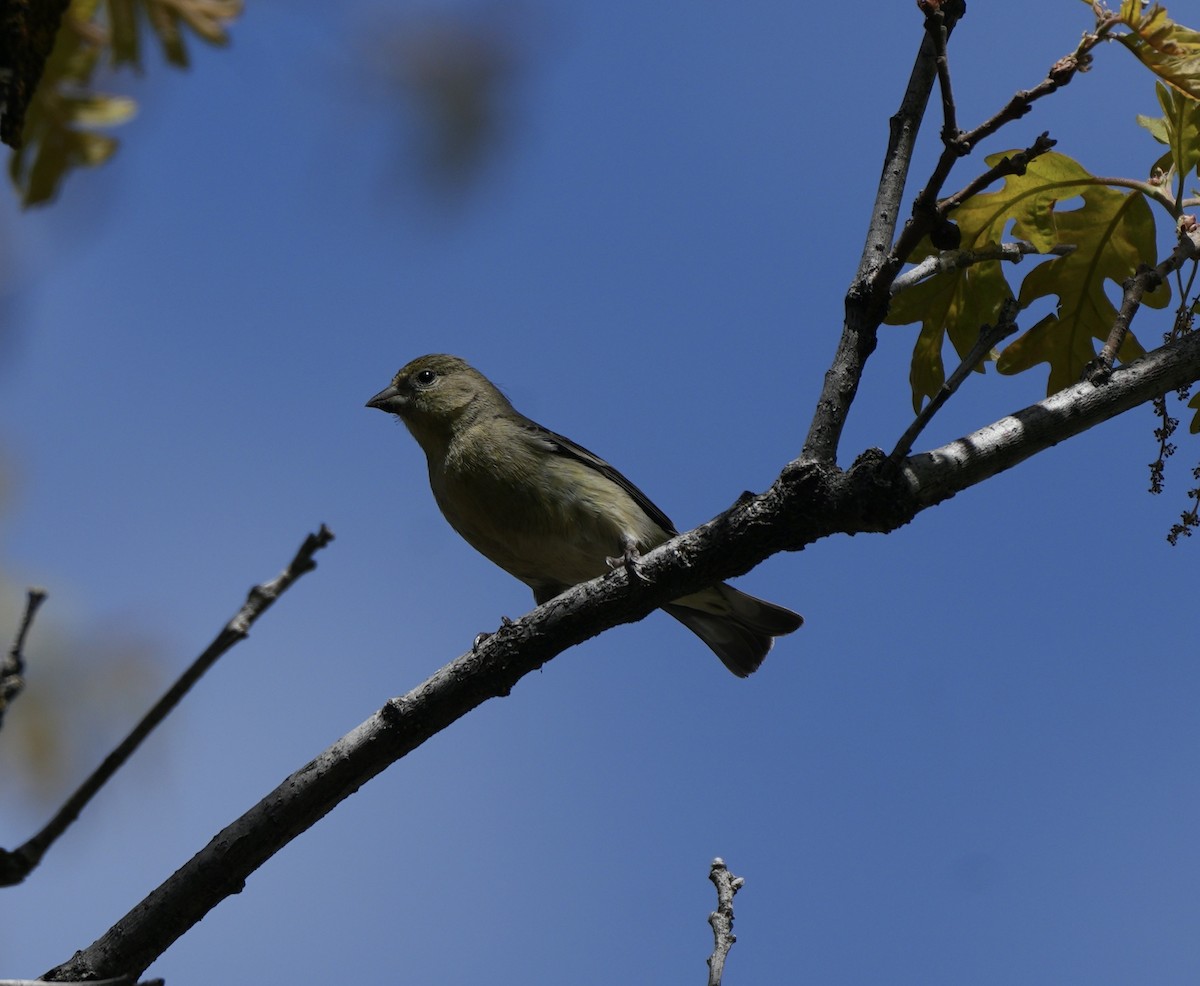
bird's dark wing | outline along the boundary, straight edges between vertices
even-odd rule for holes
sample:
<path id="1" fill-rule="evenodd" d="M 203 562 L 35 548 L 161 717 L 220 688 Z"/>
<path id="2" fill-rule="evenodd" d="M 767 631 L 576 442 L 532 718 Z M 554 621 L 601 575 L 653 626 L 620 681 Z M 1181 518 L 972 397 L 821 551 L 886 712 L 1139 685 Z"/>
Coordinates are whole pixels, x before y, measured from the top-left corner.
<path id="1" fill-rule="evenodd" d="M 573 459 L 595 470 L 622 488 L 654 522 L 672 536 L 678 533 L 670 519 L 637 487 L 615 468 L 595 454 L 565 437 L 553 432 L 528 419 L 524 427 L 530 436 L 544 443 L 553 453 Z"/>

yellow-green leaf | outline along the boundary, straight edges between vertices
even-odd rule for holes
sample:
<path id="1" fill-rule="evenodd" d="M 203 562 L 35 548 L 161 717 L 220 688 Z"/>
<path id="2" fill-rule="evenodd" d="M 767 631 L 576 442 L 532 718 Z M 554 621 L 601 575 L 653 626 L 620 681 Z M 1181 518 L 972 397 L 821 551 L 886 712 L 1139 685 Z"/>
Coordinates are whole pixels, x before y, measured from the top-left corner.
<path id="1" fill-rule="evenodd" d="M 894 300 L 887 318 L 889 324 L 898 324 L 919 321 L 922 325 L 913 354 L 910 371 L 914 410 L 919 410 L 925 400 L 932 399 L 946 379 L 942 353 L 947 335 L 959 356 L 965 356 L 975 343 L 981 326 L 994 321 L 1002 303 L 1012 295 L 1002 273 L 999 260 L 974 265 L 960 271 L 931 278 L 899 294 Z"/>
<path id="2" fill-rule="evenodd" d="M 200 36 L 215 46 L 228 44 L 229 38 L 223 23 L 241 14 L 242 7 L 241 0 L 176 0 L 176 7 L 184 21 Z"/>
<path id="3" fill-rule="evenodd" d="M 114 66 L 129 64 L 141 69 L 141 30 L 147 20 L 158 36 L 168 61 L 178 65 L 187 65 L 184 25 L 208 43 L 227 44 L 226 24 L 242 11 L 242 0 L 71 0 L 67 15 L 74 23 L 59 31 L 40 84 L 26 111 L 22 148 L 11 155 L 8 169 L 26 207 L 51 200 L 72 168 L 97 165 L 111 158 L 118 144 L 111 136 L 93 132 L 94 128 L 115 126 L 132 118 L 136 105 L 131 99 L 92 92 L 92 78 L 106 47 L 110 48 L 107 58 Z"/>
<path id="4" fill-rule="evenodd" d="M 1196 393 L 1189 401 L 1187 406 L 1196 411 L 1189 426 L 1189 431 L 1193 434 L 1200 433 L 1200 393 Z"/>
<path id="5" fill-rule="evenodd" d="M 1154 264 L 1156 256 L 1153 215 L 1143 196 L 1137 192 L 1123 192 L 1102 185 L 1088 175 L 1088 180 L 1058 188 L 1063 197 L 1082 196 L 1082 207 L 1053 213 L 1057 242 L 1074 245 L 1074 252 L 1037 266 L 1024 280 L 1018 297 L 1023 309 L 1041 297 L 1057 297 L 1056 309 L 1004 350 L 996 364 L 1000 373 L 1018 373 L 1044 361 L 1050 365 L 1047 393 L 1052 393 L 1077 381 L 1083 368 L 1095 355 L 1094 339 L 1106 340 L 1117 313 L 1104 288 L 1108 279 L 1120 285 L 1143 264 Z M 1170 302 L 1170 288 L 1165 285 L 1143 297 L 1143 305 L 1159 309 Z M 1125 362 L 1145 352 L 1131 332 L 1117 355 Z M 1016 181 L 1029 181 L 1030 174 Z"/>
<path id="6" fill-rule="evenodd" d="M 1200 101 L 1191 99 L 1159 83 L 1155 85 L 1157 98 L 1164 115 L 1152 121 L 1140 116 L 1139 121 L 1147 120 L 1143 124 L 1157 140 L 1169 147 L 1170 163 L 1181 178 L 1193 170 L 1200 161 Z"/>
<path id="7" fill-rule="evenodd" d="M 1002 241 L 1011 223 L 1013 235 L 1034 245 L 1042 253 L 1065 243 L 1074 246 L 1073 254 L 1034 266 L 1023 282 L 1019 296 L 1022 306 L 1047 295 L 1059 295 L 1058 312 L 1040 322 L 1001 353 L 997 369 L 1013 374 L 1042 362 L 1050 363 L 1050 392 L 1077 379 L 1084 365 L 1095 356 L 1094 338 L 1106 339 L 1116 313 L 1104 293 L 1104 280 L 1125 281 L 1141 263 L 1154 263 L 1154 221 L 1143 196 L 1110 190 L 1070 157 L 1051 152 L 1032 160 L 1023 175 L 1008 176 L 998 191 L 973 197 L 952 213 L 962 235 L 962 250 L 975 251 Z M 922 323 L 909 370 L 915 408 L 938 392 L 945 378 L 942 354 L 947 336 L 961 358 L 975 342 L 981 325 L 993 322 L 1001 304 L 1016 293 L 1007 283 L 1001 261 L 987 261 L 939 275 L 897 295 L 886 319 L 889 324 Z M 1132 333 L 1118 355 L 1126 361 L 1143 352 Z M 1146 305 L 1166 305 L 1170 289 L 1161 289 L 1145 298 Z M 1059 202 L 1083 197 L 1083 208 L 1059 211 Z M 989 155 L 986 163 L 995 166 L 1006 154 Z M 932 251 L 926 243 L 914 260 Z"/>
<path id="8" fill-rule="evenodd" d="M 1119 17 L 1132 33 L 1115 35 L 1143 64 L 1168 84 L 1193 99 L 1200 99 L 1200 32 L 1185 27 L 1171 20 L 1163 7 L 1156 3 L 1144 10 L 1141 0 L 1122 0 Z"/>
<path id="9" fill-rule="evenodd" d="M 118 144 L 117 140 L 107 135 L 85 132 L 73 132 L 71 136 L 72 147 L 77 161 L 88 166 L 94 166 L 102 163 L 110 158 L 117 148 Z"/>
<path id="10" fill-rule="evenodd" d="M 82 96 L 63 98 L 62 104 L 66 110 L 71 123 L 75 126 L 85 128 L 115 126 L 126 122 L 135 115 L 137 103 L 131 98 L 93 93 Z"/>
<path id="11" fill-rule="evenodd" d="M 116 66 L 128 64 L 140 69 L 141 65 L 138 18 L 135 0 L 108 0 L 108 18 L 112 64 Z"/>
<path id="12" fill-rule="evenodd" d="M 229 39 L 225 27 L 226 23 L 239 15 L 242 10 L 242 0 L 142 0 L 149 22 L 157 35 L 169 62 L 182 67 L 188 66 L 188 57 L 181 28 L 181 22 L 210 44 L 225 45 Z"/>

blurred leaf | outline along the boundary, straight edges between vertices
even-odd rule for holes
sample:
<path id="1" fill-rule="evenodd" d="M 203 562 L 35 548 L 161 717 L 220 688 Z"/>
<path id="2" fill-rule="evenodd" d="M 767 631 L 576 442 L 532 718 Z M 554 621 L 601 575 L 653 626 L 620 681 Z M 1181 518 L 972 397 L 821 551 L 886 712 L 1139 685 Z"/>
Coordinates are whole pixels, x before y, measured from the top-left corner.
<path id="1" fill-rule="evenodd" d="M 10 159 L 10 173 L 21 191 L 23 204 L 27 206 L 49 201 L 55 197 L 63 180 L 73 167 L 98 165 L 111 157 L 119 144 L 115 138 L 85 128 L 123 123 L 133 114 L 137 105 L 130 99 L 93 93 L 81 96 L 68 96 L 51 93 L 39 98 L 36 113 L 30 113 L 24 146 Z"/>
<path id="2" fill-rule="evenodd" d="M 213 45 L 224 46 L 230 41 L 224 24 L 242 13 L 242 0 L 140 0 L 151 26 L 162 44 L 165 56 L 169 62 L 184 68 L 189 62 L 180 24 L 185 24 L 202 39 Z M 118 0 L 123 3 L 130 0 Z"/>
<path id="3" fill-rule="evenodd" d="M 78 779 L 97 765 L 99 754 L 112 747 L 153 699 L 163 674 L 156 658 L 162 647 L 132 626 L 101 625 L 91 621 L 80 622 L 64 598 L 71 594 L 54 591 L 26 643 L 25 688 L 7 713 L 0 736 L 0 776 L 5 777 L 5 797 L 11 802 L 22 792 L 31 800 L 45 804 L 60 801 Z M 23 592 L 0 576 L 0 646 L 8 649 L 19 621 Z"/>
<path id="4" fill-rule="evenodd" d="M 143 16 L 158 36 L 168 61 L 181 67 L 188 63 L 181 24 L 210 44 L 227 44 L 226 23 L 242 11 L 242 0 L 104 0 L 73 0 L 26 115 L 22 147 L 11 156 L 8 170 L 25 206 L 49 202 L 57 195 L 66 176 L 75 168 L 95 166 L 111 159 L 118 146 L 117 139 L 95 130 L 128 122 L 137 108 L 132 98 L 92 92 L 92 77 L 106 48 L 113 66 L 129 65 L 141 69 L 140 29 Z"/>
<path id="5" fill-rule="evenodd" d="M 136 112 L 136 102 L 130 98 L 95 94 L 73 98 L 64 98 L 63 103 L 68 109 L 75 125 L 81 127 L 101 127 L 118 125 L 128 121 Z"/>
<path id="6" fill-rule="evenodd" d="M 1133 33 L 1115 35 L 1143 64 L 1168 84 L 1193 99 L 1200 99 L 1200 33 L 1172 21 L 1163 7 L 1156 3 L 1144 10 L 1141 0 L 1123 0 L 1120 10 L 1120 19 Z"/>
<path id="7" fill-rule="evenodd" d="M 179 27 L 179 18 L 166 5 L 150 0 L 146 0 L 145 7 L 148 20 L 162 46 L 164 54 L 168 62 L 179 67 L 188 67 L 189 61 Z"/>
<path id="8" fill-rule="evenodd" d="M 505 96 L 520 64 L 520 42 L 509 18 L 510 10 L 501 6 L 470 12 L 439 13 L 410 16 L 377 32 L 369 50 L 376 69 L 386 84 L 393 107 L 398 94 L 406 111 L 407 134 L 424 178 L 436 191 L 454 196 L 467 190 L 499 147 L 505 132 Z"/>
<path id="9" fill-rule="evenodd" d="M 140 48 L 136 0 L 108 0 L 109 39 L 111 54 L 111 63 L 115 66 L 128 64 L 140 69 Z"/>
<path id="10" fill-rule="evenodd" d="M 10 174 L 22 191 L 22 203 L 26 206 L 51 200 L 57 191 L 58 185 L 67 168 L 67 151 L 61 134 L 53 133 L 32 145 L 28 140 L 19 152 L 14 153 L 10 161 Z M 28 168 L 21 167 L 27 151 L 32 146 L 36 147 L 32 163 Z"/>
<path id="11" fill-rule="evenodd" d="M 203 39 L 213 45 L 223 46 L 229 43 L 229 37 L 225 29 L 224 23 L 240 15 L 242 11 L 242 0 L 157 0 L 162 4 L 176 9 L 180 18 L 186 22 L 191 29 Z"/>

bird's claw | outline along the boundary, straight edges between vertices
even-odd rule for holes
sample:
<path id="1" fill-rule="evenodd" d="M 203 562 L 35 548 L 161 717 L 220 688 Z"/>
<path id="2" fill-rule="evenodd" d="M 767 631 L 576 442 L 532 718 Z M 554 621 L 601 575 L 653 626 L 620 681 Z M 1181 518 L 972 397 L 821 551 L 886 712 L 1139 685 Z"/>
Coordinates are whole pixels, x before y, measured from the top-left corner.
<path id="1" fill-rule="evenodd" d="M 649 580 L 641 572 L 639 566 L 640 554 L 634 544 L 627 544 L 621 557 L 617 558 L 606 558 L 607 563 L 611 569 L 615 569 L 619 566 L 623 567 L 631 581 L 649 585 Z"/>
<path id="2" fill-rule="evenodd" d="M 482 631 L 475 636 L 472 645 L 472 651 L 476 653 L 481 645 L 495 633 L 492 632 Z M 505 615 L 501 615 L 501 630 L 514 625 L 514 621 Z"/>

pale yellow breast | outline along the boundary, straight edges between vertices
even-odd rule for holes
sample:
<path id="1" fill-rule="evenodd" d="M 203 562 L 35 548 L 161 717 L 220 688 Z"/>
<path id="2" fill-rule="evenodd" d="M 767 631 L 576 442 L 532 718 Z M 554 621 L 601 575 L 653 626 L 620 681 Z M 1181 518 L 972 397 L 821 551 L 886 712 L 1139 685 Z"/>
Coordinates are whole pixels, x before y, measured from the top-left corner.
<path id="1" fill-rule="evenodd" d="M 608 572 L 607 558 L 621 557 L 628 543 L 644 552 L 665 540 L 665 532 L 654 523 L 623 488 L 584 463 L 536 447 L 515 431 L 503 441 L 488 441 L 488 433 L 458 436 L 442 463 L 430 463 L 430 479 L 435 497 L 448 521 L 473 547 L 514 576 L 531 585 L 558 583 L 566 587 Z"/>

